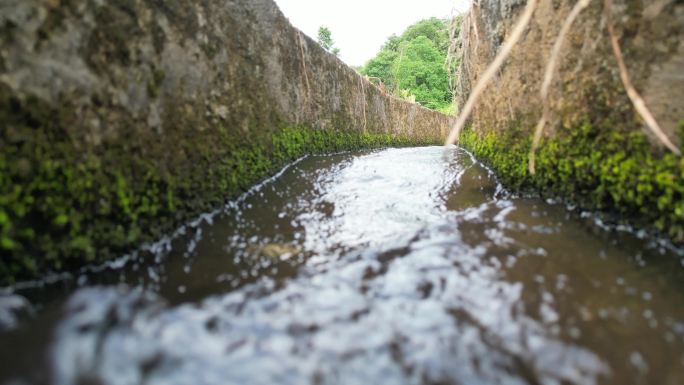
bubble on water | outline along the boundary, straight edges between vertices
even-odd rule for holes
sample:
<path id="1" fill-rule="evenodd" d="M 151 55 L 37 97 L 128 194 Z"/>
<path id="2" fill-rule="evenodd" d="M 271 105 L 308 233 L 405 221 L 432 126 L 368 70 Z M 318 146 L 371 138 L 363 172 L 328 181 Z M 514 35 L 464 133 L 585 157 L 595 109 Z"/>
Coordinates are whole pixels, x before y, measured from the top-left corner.
<path id="1" fill-rule="evenodd" d="M 148 277 L 154 282 L 159 282 L 160 280 L 160 276 L 156 270 L 152 267 L 148 267 L 147 271 L 148 273 Z"/>
<path id="2" fill-rule="evenodd" d="M 626 287 L 624 291 L 626 295 L 633 296 L 637 295 L 638 294 L 638 290 L 634 287 Z"/>
<path id="3" fill-rule="evenodd" d="M 580 316 L 582 320 L 582 321 L 587 322 L 592 320 L 593 319 L 593 315 L 589 309 L 583 306 L 579 309 Z"/>
<path id="4" fill-rule="evenodd" d="M 517 261 L 517 259 L 516 257 L 512 255 L 508 255 L 506 258 L 506 264 L 505 262 L 506 267 L 510 269 L 510 268 L 514 267 Z"/>
<path id="5" fill-rule="evenodd" d="M 576 339 L 580 338 L 581 334 L 581 332 L 579 328 L 573 326 L 568 329 L 568 334 L 571 338 Z"/>
<path id="6" fill-rule="evenodd" d="M 558 314 L 549 303 L 543 303 L 540 305 L 539 312 L 540 314 L 543 322 L 548 324 L 557 322 L 560 318 Z"/>
<path id="7" fill-rule="evenodd" d="M 14 329 L 19 325 L 21 320 L 33 316 L 34 310 L 32 306 L 27 299 L 22 296 L 14 294 L 0 294 L 0 332 L 3 332 Z"/>
<path id="8" fill-rule="evenodd" d="M 675 335 L 669 331 L 665 333 L 664 337 L 666 342 L 670 344 L 674 343 L 676 339 Z"/>
<path id="9" fill-rule="evenodd" d="M 629 359 L 630 364 L 643 374 L 647 373 L 649 368 L 648 365 L 641 354 L 635 351 L 630 354 Z"/>

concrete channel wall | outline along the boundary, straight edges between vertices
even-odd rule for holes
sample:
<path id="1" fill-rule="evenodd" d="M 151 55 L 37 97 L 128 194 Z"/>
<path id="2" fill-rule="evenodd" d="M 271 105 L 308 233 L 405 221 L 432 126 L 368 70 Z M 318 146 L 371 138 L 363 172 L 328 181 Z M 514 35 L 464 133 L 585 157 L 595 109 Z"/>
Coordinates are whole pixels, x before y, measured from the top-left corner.
<path id="1" fill-rule="evenodd" d="M 7 0 L 0 2 L 0 268 L 0 283 L 29 278 L 51 271 L 70 270 L 116 257 L 147 240 L 154 240 L 200 212 L 217 207 L 288 162 L 304 154 L 393 145 L 441 143 L 450 124 L 449 117 L 386 95 L 292 26 L 271 0 L 131 0 L 109 1 L 87 0 Z"/>
<path id="2" fill-rule="evenodd" d="M 684 159 L 664 147 L 648 127 L 630 100 L 622 81 L 608 30 L 609 23 L 613 24 L 632 83 L 669 139 L 682 149 L 684 139 L 684 3 L 670 0 L 654 1 L 615 0 L 609 10 L 604 1 L 592 1 L 579 15 L 563 40 L 547 101 L 541 99 L 540 91 L 546 67 L 562 27 L 578 0 L 538 1 L 529 26 L 505 63 L 476 105 L 469 129 L 463 132 L 460 142 L 496 169 L 509 186 L 540 192 L 545 196 L 560 197 L 583 208 L 604 211 L 613 222 L 633 224 L 651 229 L 679 243 L 684 243 Z M 475 2 L 469 14 L 465 15 L 459 44 L 463 61 L 458 76 L 459 105 L 464 104 L 475 84 L 508 37 L 526 5 L 526 0 L 483 0 Z M 536 156 L 536 174 L 529 172 L 528 159 L 536 126 L 546 106 L 550 112 Z"/>

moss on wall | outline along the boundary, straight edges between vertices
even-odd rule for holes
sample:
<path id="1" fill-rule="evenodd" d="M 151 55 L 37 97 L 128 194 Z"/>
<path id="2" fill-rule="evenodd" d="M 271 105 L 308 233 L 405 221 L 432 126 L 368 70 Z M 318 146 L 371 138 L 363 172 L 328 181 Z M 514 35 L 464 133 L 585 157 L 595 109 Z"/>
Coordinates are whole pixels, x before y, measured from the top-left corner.
<path id="1" fill-rule="evenodd" d="M 625 130 L 618 127 L 597 127 L 588 122 L 580 126 L 558 132 L 551 138 L 546 138 L 538 149 L 535 175 L 530 175 L 527 168 L 528 153 L 533 139 L 528 129 L 515 127 L 502 131 L 489 130 L 479 135 L 471 129 L 464 130 L 460 139 L 460 143 L 493 168 L 500 176 L 505 185 L 517 191 L 533 191 L 548 197 L 561 197 L 583 208 L 602 211 L 622 222 L 656 230 L 678 243 L 684 243 L 684 159 L 652 148 L 645 135 L 640 130 Z M 683 126 L 680 122 L 680 132 Z"/>
<path id="2" fill-rule="evenodd" d="M 70 120 L 71 111 L 53 108 L 37 99 L 17 100 L 4 91 L 0 100 L 0 118 L 2 129 L 0 140 L 0 264 L 0 278 L 3 283 L 29 278 L 48 271 L 72 270 L 89 263 L 100 262 L 121 254 L 144 241 L 156 239 L 192 216 L 218 206 L 302 155 L 395 145 L 415 145 L 435 142 L 394 135 L 333 130 L 319 130 L 303 127 L 276 129 L 269 135 L 240 135 L 221 126 L 188 140 L 174 143 L 164 140 L 145 140 L 147 149 L 135 148 L 135 142 L 124 135 L 117 141 L 108 143 L 106 151 L 81 147 L 77 139 L 69 136 L 65 122 Z M 163 159 L 165 153 L 170 153 L 174 160 Z"/>
<path id="3" fill-rule="evenodd" d="M 395 99 L 374 87 L 353 70 L 291 26 L 272 0 L 231 1 L 131 0 L 115 2 L 95 2 L 27 0 L 0 4 L 0 223 L 0 284 L 35 277 L 49 271 L 67 271 L 122 255 L 144 242 L 155 240 L 197 214 L 216 208 L 300 155 L 392 145 L 423 144 L 441 140 L 450 122 L 449 117 Z"/>
<path id="4" fill-rule="evenodd" d="M 572 25 L 564 39 L 547 97 L 542 98 L 540 92 L 543 74 L 564 22 L 577 1 L 559 0 L 538 3 L 531 22 L 492 84 L 484 91 L 474 109 L 471 130 L 463 133 L 461 143 L 498 171 L 505 183 L 515 190 L 534 191 L 546 196 L 559 197 L 588 209 L 611 213 L 612 221 L 625 222 L 656 230 L 679 243 L 684 243 L 684 180 L 682 160 L 669 153 L 645 127 L 622 84 L 606 27 L 606 11 L 603 2 L 591 2 Z M 610 12 L 632 82 L 666 135 L 681 148 L 683 142 L 681 118 L 684 96 L 684 78 L 680 77 L 684 50 L 682 39 L 684 31 L 684 4 L 680 2 L 663 2 L 655 6 L 649 2 L 633 1 L 616 1 Z M 472 8 L 461 29 L 463 63 L 458 76 L 459 104 L 463 105 L 476 82 L 497 53 L 522 10 L 517 0 L 482 0 L 478 7 Z M 547 114 L 543 141 L 537 153 L 536 176 L 529 175 L 527 168 L 529 151 L 535 126 L 543 114 Z"/>

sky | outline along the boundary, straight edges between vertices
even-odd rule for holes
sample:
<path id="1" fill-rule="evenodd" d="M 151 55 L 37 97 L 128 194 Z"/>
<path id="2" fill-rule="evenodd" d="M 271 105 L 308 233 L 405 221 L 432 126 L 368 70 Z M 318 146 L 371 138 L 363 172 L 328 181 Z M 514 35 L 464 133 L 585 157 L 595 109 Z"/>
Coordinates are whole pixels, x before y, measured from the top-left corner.
<path id="1" fill-rule="evenodd" d="M 336 46 L 340 49 L 340 58 L 349 65 L 360 66 L 376 55 L 387 38 L 393 34 L 400 34 L 409 26 L 422 19 L 433 17 L 445 18 L 465 11 L 469 6 L 471 0 L 274 0 L 293 25 L 312 38 L 316 39 L 318 28 L 323 25 L 330 29 Z"/>

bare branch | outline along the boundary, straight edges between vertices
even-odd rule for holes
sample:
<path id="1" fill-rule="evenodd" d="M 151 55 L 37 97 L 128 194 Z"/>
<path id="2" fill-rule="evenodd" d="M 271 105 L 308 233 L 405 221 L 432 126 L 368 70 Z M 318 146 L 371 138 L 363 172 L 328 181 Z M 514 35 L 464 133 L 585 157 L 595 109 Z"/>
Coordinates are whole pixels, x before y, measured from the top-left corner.
<path id="1" fill-rule="evenodd" d="M 545 71 L 544 79 L 541 90 L 541 95 L 543 99 L 547 98 L 549 89 L 556 69 L 561 50 L 567 34 L 578 15 L 590 4 L 591 0 L 581 0 L 575 4 L 575 5 L 566 19 L 554 44 L 550 58 Z"/>
<path id="2" fill-rule="evenodd" d="M 367 124 L 366 107 L 366 103 L 367 103 L 366 99 L 365 86 L 364 82 L 365 80 L 363 76 L 359 75 L 359 80 L 360 80 L 362 96 L 363 100 L 362 101 L 363 115 L 364 123 L 363 128 L 363 132 L 366 133 L 367 131 Z"/>
<path id="3" fill-rule="evenodd" d="M 535 175 L 535 163 L 536 151 L 540 143 L 546 123 L 550 115 L 548 102 L 547 98 L 552 81 L 557 69 L 559 56 L 567 35 L 573 23 L 580 13 L 584 9 L 589 5 L 591 0 L 579 0 L 575 5 L 566 19 L 556 40 L 552 49 L 550 57 L 546 67 L 543 81 L 541 89 L 541 95 L 544 111 L 535 129 L 533 143 L 528 158 L 529 158 L 528 169 L 531 175 Z"/>
<path id="4" fill-rule="evenodd" d="M 300 56 L 302 67 L 302 71 L 304 75 L 305 81 L 306 91 L 306 95 L 307 103 L 310 96 L 310 88 L 309 79 L 307 73 L 306 61 L 306 57 L 303 46 L 306 42 L 302 35 L 300 30 L 296 29 L 297 38 L 300 51 Z"/>
<path id="5" fill-rule="evenodd" d="M 609 34 L 614 55 L 618 63 L 619 72 L 624 87 L 633 105 L 639 114 L 644 120 L 651 131 L 661 142 L 665 146 L 676 155 L 681 156 L 681 152 L 678 147 L 673 144 L 661 128 L 656 120 L 647 107 L 645 102 L 636 90 L 631 82 L 629 75 L 622 53 L 617 36 L 615 32 L 611 17 L 612 4 L 612 0 L 605 0 L 605 9 Z"/>

